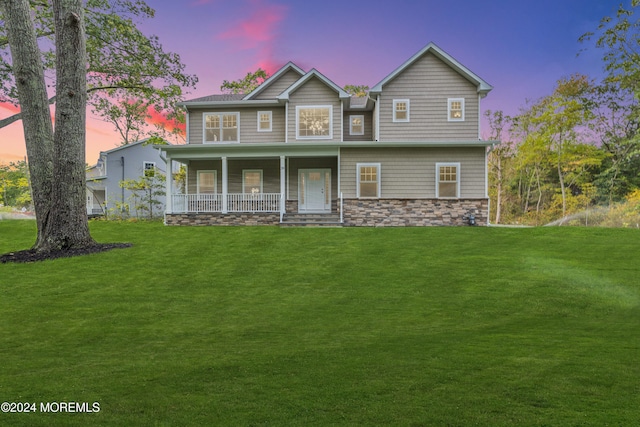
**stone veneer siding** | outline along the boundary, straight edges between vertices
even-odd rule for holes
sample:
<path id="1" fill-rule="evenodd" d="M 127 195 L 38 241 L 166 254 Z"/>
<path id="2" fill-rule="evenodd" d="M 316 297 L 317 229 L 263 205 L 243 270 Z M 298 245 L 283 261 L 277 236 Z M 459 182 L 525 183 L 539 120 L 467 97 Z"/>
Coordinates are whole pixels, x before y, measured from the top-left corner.
<path id="1" fill-rule="evenodd" d="M 467 216 L 470 212 L 475 215 L 476 224 L 480 226 L 488 224 L 488 199 L 458 199 L 452 200 L 434 199 L 343 199 L 343 214 L 344 226 L 445 226 L 468 225 Z M 174 213 L 165 215 L 165 225 L 275 225 L 279 224 L 280 218 L 279 213 Z M 287 201 L 286 208 L 288 213 L 297 213 L 297 201 Z"/>
<path id="2" fill-rule="evenodd" d="M 230 213 L 226 214 L 216 213 L 175 213 L 171 214 L 165 214 L 165 225 L 190 225 L 194 226 L 227 225 L 277 225 L 280 221 L 280 213 Z"/>
<path id="3" fill-rule="evenodd" d="M 343 203 L 343 218 L 345 226 L 439 226 L 468 225 L 467 214 L 474 213 L 477 225 L 488 225 L 488 199 L 457 199 L 453 200 L 435 199 L 345 199 Z"/>

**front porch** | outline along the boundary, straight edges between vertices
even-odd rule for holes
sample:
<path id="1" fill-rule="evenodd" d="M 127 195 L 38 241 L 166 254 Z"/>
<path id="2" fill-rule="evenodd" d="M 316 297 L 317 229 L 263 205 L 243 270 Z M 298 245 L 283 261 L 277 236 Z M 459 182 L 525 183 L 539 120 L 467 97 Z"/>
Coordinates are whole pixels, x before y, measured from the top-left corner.
<path id="1" fill-rule="evenodd" d="M 176 161 L 186 166 L 186 174 L 182 185 L 178 186 L 168 180 L 166 192 L 167 196 L 165 219 L 166 224 L 275 224 L 283 222 L 290 214 L 337 214 L 339 202 L 338 189 L 339 174 L 337 153 L 333 147 L 316 151 L 315 156 L 299 155 L 299 147 L 278 147 L 280 153 L 262 151 L 262 146 L 248 151 L 238 151 L 236 147 L 222 146 L 207 147 L 198 147 L 197 151 L 188 150 L 187 147 L 167 153 L 168 165 Z"/>

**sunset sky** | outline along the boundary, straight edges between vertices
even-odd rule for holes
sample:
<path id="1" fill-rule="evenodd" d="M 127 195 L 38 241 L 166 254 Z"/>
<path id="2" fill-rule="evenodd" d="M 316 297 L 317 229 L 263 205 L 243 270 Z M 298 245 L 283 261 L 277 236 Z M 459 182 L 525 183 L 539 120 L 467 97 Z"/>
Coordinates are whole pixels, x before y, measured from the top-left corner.
<path id="1" fill-rule="evenodd" d="M 156 17 L 141 24 L 140 28 L 148 35 L 158 35 L 165 49 L 179 54 L 189 73 L 197 75 L 199 82 L 196 90 L 186 95 L 187 99 L 218 93 L 223 80 L 235 80 L 261 66 L 271 73 L 290 60 L 307 71 L 314 67 L 341 86 L 352 84 L 373 86 L 429 42 L 433 42 L 492 85 L 494 89 L 482 103 L 483 110 L 502 110 L 507 114 L 516 114 L 527 100 L 535 100 L 551 92 L 557 79 L 579 72 L 597 79 L 603 76 L 602 53 L 591 44 L 580 44 L 577 39 L 585 32 L 595 30 L 602 16 L 613 16 L 621 1 L 627 6 L 631 0 L 541 0 L 531 1 L 495 0 L 460 0 L 453 2 L 438 0 L 325 0 L 321 1 L 295 0 L 147 0 L 148 4 L 156 9 Z M 112 127 L 89 113 L 87 127 L 87 163 L 94 164 L 100 152 L 118 146 L 119 138 Z M 0 130 L 0 162 L 22 159 L 25 153 L 21 121 Z M 0 119 L 14 114 L 18 109 L 10 105 L 0 104 Z"/>

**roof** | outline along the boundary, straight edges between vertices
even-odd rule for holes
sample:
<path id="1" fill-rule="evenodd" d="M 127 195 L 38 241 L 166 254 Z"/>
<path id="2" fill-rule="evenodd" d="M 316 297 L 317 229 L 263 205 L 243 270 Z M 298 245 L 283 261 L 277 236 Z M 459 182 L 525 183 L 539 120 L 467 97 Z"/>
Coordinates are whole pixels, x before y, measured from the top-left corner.
<path id="1" fill-rule="evenodd" d="M 290 61 L 281 68 L 250 93 L 245 95 L 242 99 L 249 100 L 253 98 L 273 84 L 276 81 L 284 74 L 289 71 L 292 70 L 299 74 L 300 78 L 306 73 L 302 69 L 292 62 Z"/>
<path id="2" fill-rule="evenodd" d="M 339 86 L 325 76 L 314 68 L 306 74 L 293 84 L 281 94 L 276 99 L 283 100 L 288 100 L 290 95 L 307 82 L 312 78 L 315 77 L 317 78 L 330 88 L 337 92 L 341 99 L 349 99 L 350 95 L 346 92 Z"/>
<path id="3" fill-rule="evenodd" d="M 432 42 L 426 46 L 406 61 L 373 87 L 370 91 L 370 94 L 379 94 L 382 92 L 384 85 L 394 79 L 410 66 L 425 55 L 431 53 L 444 62 L 472 83 L 476 85 L 479 94 L 485 96 L 493 87 L 488 83 L 467 68 L 444 51 Z"/>
<path id="4" fill-rule="evenodd" d="M 215 94 L 184 101 L 184 103 L 207 102 L 235 101 L 241 100 L 244 98 L 245 94 Z"/>

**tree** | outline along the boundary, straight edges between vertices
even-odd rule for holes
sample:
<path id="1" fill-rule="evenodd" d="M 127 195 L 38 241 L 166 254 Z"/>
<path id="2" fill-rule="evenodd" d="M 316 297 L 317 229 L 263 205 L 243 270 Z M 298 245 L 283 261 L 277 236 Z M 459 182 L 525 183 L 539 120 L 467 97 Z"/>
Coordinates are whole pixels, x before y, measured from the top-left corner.
<path id="1" fill-rule="evenodd" d="M 597 48 L 604 49 L 603 59 L 608 75 L 608 82 L 619 82 L 622 88 L 630 88 L 635 92 L 636 97 L 640 96 L 640 21 L 634 18 L 635 9 L 640 5 L 640 0 L 631 0 L 631 8 L 627 9 L 620 3 L 615 17 L 606 17 L 602 18 L 597 28 L 598 35 L 595 44 Z M 593 32 L 588 32 L 580 36 L 579 41 L 584 42 L 589 41 L 597 34 Z"/>
<path id="2" fill-rule="evenodd" d="M 165 175 L 156 170 L 146 170 L 143 176 L 136 180 L 124 180 L 119 183 L 121 187 L 131 191 L 131 200 L 138 219 L 142 211 L 151 220 L 161 213 L 160 208 L 162 204 L 161 198 L 165 195 L 165 183 L 166 179 Z"/>
<path id="3" fill-rule="evenodd" d="M 231 81 L 224 80 L 220 88 L 221 91 L 225 93 L 238 94 L 248 94 L 254 90 L 267 79 L 269 78 L 269 74 L 261 68 L 258 68 L 255 72 L 249 73 L 242 79 Z"/>
<path id="4" fill-rule="evenodd" d="M 49 110 L 43 64 L 37 42 L 36 28 L 32 20 L 28 0 L 2 0 L 7 34 L 13 60 L 13 68 L 21 110 L 32 185 L 32 189 L 38 229 L 38 233 L 34 249 L 41 251 L 48 251 L 90 246 L 95 244 L 89 233 L 85 205 L 85 134 L 87 85 L 86 78 L 86 51 L 84 27 L 84 13 L 81 0 L 53 0 L 52 9 L 55 33 L 56 65 L 56 125 L 54 133 Z"/>
<path id="5" fill-rule="evenodd" d="M 150 112 L 166 115 L 170 119 L 181 115 L 181 111 L 176 111 L 175 104 L 182 99 L 182 88 L 193 88 L 197 81 L 196 77 L 184 73 L 184 67 L 177 54 L 164 52 L 156 36 L 147 37 L 137 29 L 134 20 L 152 18 L 156 12 L 141 0 L 87 0 L 84 9 L 85 13 L 87 56 L 87 84 L 88 102 L 94 112 L 105 120 L 115 125 L 122 115 L 118 110 L 124 110 L 132 100 L 143 100 L 147 109 L 130 110 L 126 113 L 132 129 L 145 127 Z M 38 44 L 43 49 L 40 53 L 43 67 L 48 71 L 55 69 L 55 28 L 50 4 L 43 0 L 30 0 L 30 9 Z M 0 24 L 0 102 L 18 103 L 14 72 L 15 65 L 9 59 L 7 48 L 9 44 L 6 27 Z M 21 119 L 22 115 L 18 114 L 0 120 L 1 127 Z M 56 103 L 55 94 L 48 102 Z M 0 22 L 7 17 L 0 16 Z"/>
<path id="6" fill-rule="evenodd" d="M 344 90 L 348 93 L 354 96 L 362 97 L 367 96 L 367 95 L 369 91 L 369 86 L 363 85 L 345 85 Z"/>
<path id="7" fill-rule="evenodd" d="M 28 173 L 28 167 L 25 161 L 20 161 L 16 163 L 12 162 L 8 165 L 0 165 L 0 204 L 17 207 L 28 207 L 31 203 L 31 198 Z"/>
<path id="8" fill-rule="evenodd" d="M 501 218 L 504 189 L 505 183 L 508 178 L 506 172 L 509 163 L 513 155 L 512 145 L 507 141 L 501 141 L 505 136 L 505 131 L 510 121 L 509 117 L 504 115 L 503 111 L 493 111 L 489 110 L 484 113 L 489 123 L 490 131 L 489 140 L 500 142 L 490 149 L 488 156 L 488 167 L 490 172 L 491 188 L 495 188 L 495 203 L 492 203 L 495 209 L 495 215 L 494 220 L 496 224 L 500 224 Z"/>

